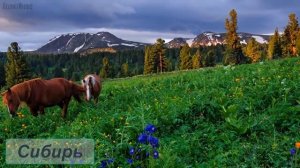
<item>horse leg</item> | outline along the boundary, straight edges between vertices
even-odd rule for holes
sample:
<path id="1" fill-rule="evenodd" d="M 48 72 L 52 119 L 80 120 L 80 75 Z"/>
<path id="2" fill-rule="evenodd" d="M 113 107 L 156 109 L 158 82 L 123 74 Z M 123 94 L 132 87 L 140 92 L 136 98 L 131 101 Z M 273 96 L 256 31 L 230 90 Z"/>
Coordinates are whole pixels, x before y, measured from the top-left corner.
<path id="1" fill-rule="evenodd" d="M 68 106 L 70 100 L 66 100 L 68 101 L 64 101 L 63 105 L 62 114 L 62 118 L 65 118 L 67 114 Z"/>
<path id="2" fill-rule="evenodd" d="M 45 114 L 44 109 L 44 107 L 42 106 L 40 106 L 39 109 L 40 114 L 43 115 Z"/>
<path id="3" fill-rule="evenodd" d="M 64 103 L 62 102 L 57 105 L 62 109 L 63 109 Z"/>
<path id="4" fill-rule="evenodd" d="M 36 117 L 38 114 L 38 107 L 36 106 L 30 106 L 30 110 L 32 114 L 32 115 Z"/>

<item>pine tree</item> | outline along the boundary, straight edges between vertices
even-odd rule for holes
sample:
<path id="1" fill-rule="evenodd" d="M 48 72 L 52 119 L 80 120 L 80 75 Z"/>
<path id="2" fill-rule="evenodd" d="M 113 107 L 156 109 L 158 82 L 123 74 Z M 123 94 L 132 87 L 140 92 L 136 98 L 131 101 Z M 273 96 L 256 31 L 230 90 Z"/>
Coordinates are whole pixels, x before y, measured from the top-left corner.
<path id="1" fill-rule="evenodd" d="M 102 67 L 100 71 L 100 76 L 103 78 L 108 78 L 109 76 L 110 70 L 110 66 L 109 59 L 106 57 L 105 56 L 102 60 Z"/>
<path id="2" fill-rule="evenodd" d="M 246 47 L 245 48 L 245 55 L 250 58 L 251 62 L 254 63 L 258 62 L 261 58 L 261 54 L 259 46 L 259 44 L 254 38 L 250 38 L 250 39 L 247 43 Z"/>
<path id="3" fill-rule="evenodd" d="M 278 28 L 276 28 L 273 36 L 271 36 L 268 46 L 268 59 L 276 59 L 281 57 L 282 55 L 281 41 L 280 36 L 278 30 Z"/>
<path id="4" fill-rule="evenodd" d="M 230 11 L 229 16 L 230 14 L 230 19 L 227 18 L 225 21 L 225 25 L 226 31 L 227 31 L 225 40 L 226 42 L 226 48 L 224 60 L 224 64 L 241 64 L 244 60 L 245 59 L 243 54 L 242 51 L 242 47 L 240 43 L 240 39 L 237 33 L 237 28 L 238 30 L 237 23 L 237 14 L 235 10 L 234 9 Z"/>
<path id="5" fill-rule="evenodd" d="M 156 72 L 162 72 L 167 71 L 168 67 L 167 61 L 165 55 L 165 50 L 166 52 L 165 45 L 165 41 L 159 38 L 154 45 L 145 47 L 144 66 L 144 74 L 148 74 Z"/>
<path id="6" fill-rule="evenodd" d="M 207 55 L 205 59 L 205 66 L 207 67 L 211 67 L 215 66 L 216 63 L 214 62 L 216 61 L 215 56 L 215 52 L 211 50 L 207 53 Z"/>
<path id="7" fill-rule="evenodd" d="M 283 34 L 281 38 L 281 42 L 282 46 L 281 49 L 282 47 L 282 57 L 290 57 L 291 55 L 289 47 L 290 45 L 290 35 L 289 35 L 290 33 L 288 29 L 285 29 Z"/>
<path id="8" fill-rule="evenodd" d="M 155 60 L 154 46 L 146 46 L 145 49 L 144 65 L 144 74 L 149 74 L 154 72 Z"/>
<path id="9" fill-rule="evenodd" d="M 0 60 L 0 88 L 4 86 L 5 84 L 5 70 L 4 65 Z"/>
<path id="10" fill-rule="evenodd" d="M 300 31 L 298 31 L 297 36 L 296 42 L 296 46 L 297 56 L 300 56 Z"/>
<path id="11" fill-rule="evenodd" d="M 150 46 L 146 46 L 145 48 L 144 61 L 144 74 L 149 74 L 148 70 L 149 68 L 149 62 L 150 50 Z"/>
<path id="12" fill-rule="evenodd" d="M 166 59 L 167 72 L 168 71 L 172 71 L 173 70 L 173 66 L 171 60 L 170 59 Z"/>
<path id="13" fill-rule="evenodd" d="M 14 85 L 22 82 L 26 80 L 30 79 L 30 71 L 29 67 L 17 42 L 13 42 L 9 48 L 8 46 L 7 58 L 7 62 L 5 66 L 6 80 L 6 84 L 10 87 Z"/>
<path id="14" fill-rule="evenodd" d="M 197 49 L 196 53 L 195 54 L 192 58 L 192 68 L 195 69 L 201 68 L 203 66 L 202 61 L 201 54 L 200 53 L 200 49 Z"/>
<path id="15" fill-rule="evenodd" d="M 283 38 L 284 44 L 283 48 L 284 54 L 288 55 L 286 56 L 292 55 L 290 56 L 295 56 L 297 55 L 296 44 L 296 40 L 299 29 L 299 26 L 297 18 L 295 14 L 293 13 L 292 12 L 289 16 L 289 20 L 288 24 L 285 29 L 284 31 Z"/>
<path id="16" fill-rule="evenodd" d="M 182 70 L 192 69 L 192 61 L 190 52 L 190 48 L 188 44 L 186 44 L 181 48 L 180 53 L 180 64 L 179 69 Z"/>
<path id="17" fill-rule="evenodd" d="M 129 67 L 128 63 L 123 63 L 121 67 L 121 73 L 123 77 L 125 77 L 129 76 Z"/>
<path id="18" fill-rule="evenodd" d="M 58 67 L 55 67 L 53 71 L 53 76 L 56 77 L 64 77 L 64 73 L 62 69 Z"/>
<path id="19" fill-rule="evenodd" d="M 156 42 L 153 49 L 153 53 L 155 62 L 155 66 L 157 70 L 157 72 L 161 72 L 161 73 L 167 70 L 167 66 L 165 54 L 165 41 L 160 38 L 159 37 Z M 150 58 L 152 58 L 151 56 Z"/>

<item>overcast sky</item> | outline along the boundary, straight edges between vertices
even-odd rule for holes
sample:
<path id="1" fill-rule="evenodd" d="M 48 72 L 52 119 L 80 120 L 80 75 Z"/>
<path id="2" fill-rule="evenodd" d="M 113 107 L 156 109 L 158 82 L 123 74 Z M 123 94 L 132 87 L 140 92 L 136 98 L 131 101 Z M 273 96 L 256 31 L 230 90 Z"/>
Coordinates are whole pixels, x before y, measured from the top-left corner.
<path id="1" fill-rule="evenodd" d="M 108 31 L 123 39 L 136 41 L 153 43 L 155 39 L 160 37 L 169 40 L 175 37 L 194 37 L 198 34 L 205 31 L 224 32 L 224 21 L 231 9 L 236 9 L 238 16 L 238 24 L 240 32 L 245 32 L 261 34 L 268 34 L 273 33 L 276 26 L 281 30 L 285 27 L 288 21 L 288 14 L 293 12 L 300 17 L 300 0 L 0 0 L 1 4 L 0 13 L 0 51 L 6 51 L 9 44 L 13 41 L 17 41 L 23 50 L 34 50 L 40 47 L 55 36 L 63 33 L 84 32 L 95 33 L 101 31 Z"/>

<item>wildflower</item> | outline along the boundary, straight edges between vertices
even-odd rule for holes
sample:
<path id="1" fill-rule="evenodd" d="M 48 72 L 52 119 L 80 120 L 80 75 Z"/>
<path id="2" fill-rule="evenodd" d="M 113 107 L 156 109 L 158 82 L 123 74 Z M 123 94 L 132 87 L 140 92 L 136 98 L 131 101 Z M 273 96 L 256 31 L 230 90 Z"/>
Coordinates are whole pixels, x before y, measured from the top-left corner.
<path id="1" fill-rule="evenodd" d="M 129 154 L 132 155 L 133 155 L 135 151 L 134 148 L 131 147 L 129 151 Z"/>
<path id="2" fill-rule="evenodd" d="M 108 161 L 104 160 L 102 161 L 101 162 L 101 166 L 100 164 L 99 168 L 106 168 L 107 166 L 107 162 Z"/>
<path id="3" fill-rule="evenodd" d="M 133 159 L 127 159 L 127 163 L 131 164 L 129 165 L 133 164 Z"/>
<path id="4" fill-rule="evenodd" d="M 109 158 L 111 159 L 101 161 L 101 166 L 100 164 L 99 168 L 105 168 L 109 165 L 107 164 L 110 164 L 114 162 L 114 159 L 113 158 Z"/>
<path id="5" fill-rule="evenodd" d="M 143 133 L 144 134 L 140 134 L 138 138 L 138 142 L 144 144 L 146 144 L 147 140 L 148 135 L 147 137 L 147 135 Z"/>
<path id="6" fill-rule="evenodd" d="M 159 154 L 157 150 L 154 150 L 153 153 L 153 158 L 156 159 L 159 157 Z"/>
<path id="7" fill-rule="evenodd" d="M 115 161 L 113 160 L 115 159 L 111 158 L 109 159 L 108 160 L 108 164 L 113 163 Z"/>
<path id="8" fill-rule="evenodd" d="M 295 145 L 295 146 L 298 150 L 300 147 L 300 142 L 296 142 Z"/>
<path id="9" fill-rule="evenodd" d="M 145 129 L 145 131 L 151 134 L 155 132 L 156 131 L 156 127 L 154 125 L 150 124 L 148 124 Z"/>
<path id="10" fill-rule="evenodd" d="M 296 153 L 296 149 L 294 148 L 293 147 L 290 151 L 291 155 L 295 155 Z"/>
<path id="11" fill-rule="evenodd" d="M 148 141 L 153 148 L 154 148 L 159 146 L 159 140 L 157 138 L 150 136 L 149 135 Z"/>

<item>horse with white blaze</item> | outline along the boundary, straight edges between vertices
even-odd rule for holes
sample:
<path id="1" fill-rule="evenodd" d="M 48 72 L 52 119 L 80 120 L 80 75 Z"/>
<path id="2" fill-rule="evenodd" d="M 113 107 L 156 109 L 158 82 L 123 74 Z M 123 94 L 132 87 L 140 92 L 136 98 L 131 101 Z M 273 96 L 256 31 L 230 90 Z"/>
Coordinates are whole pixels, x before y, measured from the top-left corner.
<path id="1" fill-rule="evenodd" d="M 90 75 L 86 75 L 82 81 L 82 86 L 85 88 L 86 92 L 86 100 L 89 101 L 93 98 L 96 104 L 98 102 L 98 98 L 102 89 L 102 84 L 101 80 L 99 76 L 95 74 L 88 74 Z"/>

